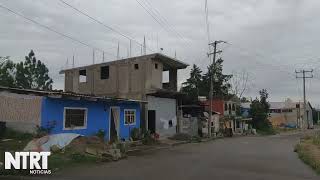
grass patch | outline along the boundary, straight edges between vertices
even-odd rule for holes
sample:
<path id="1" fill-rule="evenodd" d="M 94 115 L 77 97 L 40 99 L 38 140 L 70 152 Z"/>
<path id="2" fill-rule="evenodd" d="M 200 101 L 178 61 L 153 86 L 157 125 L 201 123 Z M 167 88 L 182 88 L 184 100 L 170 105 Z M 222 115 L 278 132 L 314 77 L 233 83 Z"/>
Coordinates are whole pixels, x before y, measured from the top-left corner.
<path id="1" fill-rule="evenodd" d="M 71 148 L 67 147 L 59 152 L 52 153 L 48 160 L 48 167 L 53 173 L 59 170 L 77 166 L 80 165 L 99 162 L 99 159 L 96 157 L 88 155 L 89 154 L 80 153 Z M 29 141 L 31 141 L 34 137 L 34 135 L 27 133 L 21 133 L 7 128 L 2 134 L 0 138 L 0 162 L 4 163 L 4 152 L 11 152 L 22 151 Z M 29 176 L 29 170 L 12 170 L 8 171 L 4 170 L 4 167 L 0 167 L 0 175 L 24 176 Z M 11 139 L 7 141 L 5 139 Z"/>
<path id="2" fill-rule="evenodd" d="M 266 136 L 267 135 L 273 135 L 277 134 L 276 130 L 271 127 L 272 128 L 267 128 L 257 129 L 257 132 L 258 134 Z"/>
<path id="3" fill-rule="evenodd" d="M 299 158 L 305 163 L 312 167 L 319 175 L 320 173 L 320 135 L 314 135 L 316 136 L 309 137 L 302 140 L 301 141 L 300 143 L 296 145 L 295 150 L 298 154 Z"/>
<path id="4" fill-rule="evenodd" d="M 50 170 L 51 168 L 52 173 L 56 172 L 60 170 L 68 168 L 86 164 L 90 164 L 94 163 L 101 162 L 99 158 L 85 154 L 75 152 L 71 149 L 67 147 L 68 148 L 66 148 L 60 152 L 57 152 L 49 156 L 48 163 L 49 163 L 48 166 Z"/>
<path id="5" fill-rule="evenodd" d="M 281 127 L 274 127 L 274 131 L 277 133 L 279 133 L 292 132 L 297 131 L 297 128 L 293 128 Z"/>
<path id="6" fill-rule="evenodd" d="M 4 162 L 4 152 L 8 152 L 21 151 L 33 137 L 33 135 L 29 133 L 21 133 L 8 128 L 7 128 L 0 138 L 0 162 Z M 8 139 L 7 141 L 5 140 Z"/>
<path id="7" fill-rule="evenodd" d="M 4 152 L 9 152 L 22 151 L 29 141 L 32 140 L 33 136 L 32 134 L 28 133 L 23 133 L 15 131 L 11 129 L 8 128 L 1 134 L 0 139 L 0 162 L 4 163 Z M 4 167 L 1 167 L 0 170 L 0 174 L 3 175 L 23 175 L 27 173 L 26 171 L 20 171 L 16 170 L 8 171 L 4 171 Z"/>

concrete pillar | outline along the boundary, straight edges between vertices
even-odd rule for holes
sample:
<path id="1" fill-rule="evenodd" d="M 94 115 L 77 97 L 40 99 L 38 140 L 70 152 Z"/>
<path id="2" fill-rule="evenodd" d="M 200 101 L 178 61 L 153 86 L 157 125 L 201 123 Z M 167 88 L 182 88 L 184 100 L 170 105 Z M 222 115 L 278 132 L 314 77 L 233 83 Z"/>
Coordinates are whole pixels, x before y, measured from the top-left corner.
<path id="1" fill-rule="evenodd" d="M 169 72 L 169 86 L 171 90 L 176 91 L 177 91 L 177 69 L 170 69 Z"/>

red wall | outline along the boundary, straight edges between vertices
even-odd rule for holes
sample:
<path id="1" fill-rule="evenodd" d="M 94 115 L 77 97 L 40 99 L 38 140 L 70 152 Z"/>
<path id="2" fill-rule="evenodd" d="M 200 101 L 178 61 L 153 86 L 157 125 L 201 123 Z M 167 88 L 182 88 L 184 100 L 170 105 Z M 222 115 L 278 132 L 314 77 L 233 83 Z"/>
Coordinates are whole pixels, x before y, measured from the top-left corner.
<path id="1" fill-rule="evenodd" d="M 215 99 L 217 100 L 212 100 L 212 106 L 213 104 L 212 111 L 217 112 L 219 112 L 222 116 L 224 113 L 224 100 L 219 100 Z M 210 100 L 209 100 L 205 102 L 206 108 L 208 111 L 210 108 Z"/>

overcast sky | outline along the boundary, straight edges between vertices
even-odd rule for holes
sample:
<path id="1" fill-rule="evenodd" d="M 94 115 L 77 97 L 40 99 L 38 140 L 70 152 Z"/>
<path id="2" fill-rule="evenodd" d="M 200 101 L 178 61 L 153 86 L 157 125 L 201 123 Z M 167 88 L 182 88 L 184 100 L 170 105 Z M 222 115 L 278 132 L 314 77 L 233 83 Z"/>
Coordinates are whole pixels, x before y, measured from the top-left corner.
<path id="1" fill-rule="evenodd" d="M 270 94 L 270 101 L 281 101 L 288 97 L 296 101 L 302 100 L 302 80 L 295 78 L 294 70 L 314 68 L 314 79 L 307 79 L 306 86 L 308 98 L 316 108 L 320 102 L 318 94 L 320 87 L 320 60 L 319 56 L 320 28 L 320 0 L 208 0 L 209 8 L 210 35 L 212 40 L 225 40 L 231 44 L 221 44 L 220 48 L 224 50 L 222 57 L 224 61 L 224 73 L 230 73 L 242 71 L 250 72 L 251 88 L 245 95 L 255 97 L 260 89 L 266 88 Z M 137 0 L 149 10 L 164 18 L 161 22 L 169 25 L 161 26 L 142 8 L 136 0 L 63 0 L 116 30 L 142 43 L 145 35 L 149 53 L 163 47 L 163 53 L 173 57 L 176 51 L 177 58 L 191 65 L 195 63 L 204 70 L 209 63 L 206 53 L 208 49 L 208 41 L 206 31 L 204 7 L 204 0 L 199 1 L 191 0 Z M 92 63 L 92 48 L 90 48 L 49 31 L 5 10 L 0 7 L 0 56 L 10 56 L 13 61 L 21 61 L 31 48 L 35 51 L 37 58 L 46 63 L 49 68 L 50 74 L 54 81 L 54 88 L 63 89 L 63 76 L 58 73 L 61 69 L 72 66 L 72 55 L 75 54 L 75 66 L 87 65 Z M 0 0 L 0 4 L 53 29 L 100 49 L 105 51 L 105 61 L 110 61 L 116 58 L 118 41 L 120 45 L 120 57 L 128 57 L 129 40 L 83 16 L 58 0 Z M 179 83 L 183 82 L 189 75 L 189 69 L 179 71 Z M 132 42 L 132 55 L 140 55 L 141 49 L 137 43 Z M 102 62 L 102 53 L 96 49 L 95 62 Z"/>

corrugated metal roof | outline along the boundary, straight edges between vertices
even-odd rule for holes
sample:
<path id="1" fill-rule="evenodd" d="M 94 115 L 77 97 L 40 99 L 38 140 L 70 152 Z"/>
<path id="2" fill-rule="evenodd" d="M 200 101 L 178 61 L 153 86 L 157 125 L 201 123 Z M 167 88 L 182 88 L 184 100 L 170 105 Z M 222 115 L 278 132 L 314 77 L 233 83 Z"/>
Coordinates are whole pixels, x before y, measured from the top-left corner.
<path id="1" fill-rule="evenodd" d="M 71 92 L 64 92 L 61 90 L 46 91 L 42 90 L 25 89 L 13 88 L 0 86 L 0 91 L 6 91 L 14 93 L 23 94 L 32 94 L 37 95 L 50 97 L 55 98 L 60 98 L 67 97 L 84 99 L 88 100 L 92 100 L 111 101 L 123 101 L 136 102 L 147 103 L 147 101 L 136 100 L 130 99 L 120 98 L 116 98 L 104 96 L 98 96 L 86 94 L 82 94 Z"/>

